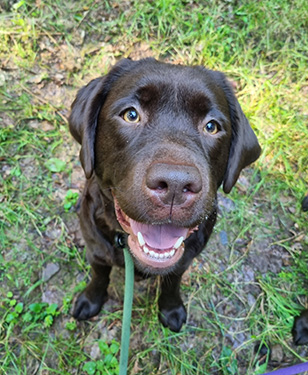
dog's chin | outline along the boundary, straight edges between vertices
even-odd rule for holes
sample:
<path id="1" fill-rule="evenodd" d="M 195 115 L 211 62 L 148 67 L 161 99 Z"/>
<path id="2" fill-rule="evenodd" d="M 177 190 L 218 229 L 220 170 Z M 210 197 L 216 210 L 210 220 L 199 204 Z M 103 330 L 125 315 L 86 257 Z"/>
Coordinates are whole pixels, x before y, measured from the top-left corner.
<path id="1" fill-rule="evenodd" d="M 122 228 L 128 235 L 128 243 L 129 249 L 134 259 L 137 268 L 144 273 L 164 275 L 172 271 L 183 256 L 185 248 L 184 242 L 198 227 L 188 228 L 180 227 L 170 224 L 154 225 L 137 222 L 124 213 L 115 197 L 114 202 L 117 219 Z"/>

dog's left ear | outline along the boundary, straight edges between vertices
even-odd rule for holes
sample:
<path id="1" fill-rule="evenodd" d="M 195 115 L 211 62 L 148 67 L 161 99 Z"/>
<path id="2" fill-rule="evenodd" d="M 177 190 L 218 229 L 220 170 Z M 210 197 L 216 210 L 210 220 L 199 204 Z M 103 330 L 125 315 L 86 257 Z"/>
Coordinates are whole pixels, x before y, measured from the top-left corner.
<path id="1" fill-rule="evenodd" d="M 232 134 L 231 145 L 229 155 L 228 163 L 223 182 L 223 189 L 225 193 L 229 193 L 239 177 L 241 170 L 256 160 L 257 160 L 261 153 L 261 149 L 256 136 L 243 112 L 230 84 L 222 73 L 214 72 L 219 75 L 218 84 L 223 88 L 228 104 L 232 129 Z"/>

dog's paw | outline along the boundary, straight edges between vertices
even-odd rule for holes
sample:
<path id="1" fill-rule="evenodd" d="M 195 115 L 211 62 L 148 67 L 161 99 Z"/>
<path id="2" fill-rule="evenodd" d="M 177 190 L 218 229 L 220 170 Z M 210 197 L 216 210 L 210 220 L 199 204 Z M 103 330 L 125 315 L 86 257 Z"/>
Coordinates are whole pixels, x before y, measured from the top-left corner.
<path id="1" fill-rule="evenodd" d="M 187 316 L 186 310 L 183 304 L 180 305 L 175 307 L 169 308 L 161 308 L 159 314 L 159 318 L 162 324 L 166 327 L 168 327 L 171 331 L 178 332 L 181 330 L 182 325 L 186 322 Z"/>
<path id="2" fill-rule="evenodd" d="M 292 330 L 293 340 L 296 345 L 303 345 L 308 344 L 308 310 L 304 310 L 299 316 L 294 318 L 294 324 Z"/>
<path id="3" fill-rule="evenodd" d="M 93 301 L 92 301 L 86 296 L 86 292 L 83 292 L 78 298 L 75 304 L 73 312 L 73 317 L 78 320 L 86 320 L 92 317 L 97 315 L 100 311 L 102 307 L 102 306 L 106 301 L 108 297 L 107 295 L 102 298 L 98 298 Z"/>

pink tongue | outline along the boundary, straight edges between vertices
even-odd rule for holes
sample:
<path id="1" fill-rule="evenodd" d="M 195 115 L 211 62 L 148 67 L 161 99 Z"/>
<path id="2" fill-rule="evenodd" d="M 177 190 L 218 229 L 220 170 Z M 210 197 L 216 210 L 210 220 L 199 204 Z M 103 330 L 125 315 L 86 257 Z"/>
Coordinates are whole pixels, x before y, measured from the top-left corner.
<path id="1" fill-rule="evenodd" d="M 178 238 L 182 237 L 185 239 L 189 230 L 190 229 L 178 227 L 171 225 L 150 225 L 139 223 L 131 219 L 130 220 L 130 224 L 133 231 L 136 236 L 140 231 L 147 245 L 155 249 L 167 249 L 172 248 L 178 239 Z"/>

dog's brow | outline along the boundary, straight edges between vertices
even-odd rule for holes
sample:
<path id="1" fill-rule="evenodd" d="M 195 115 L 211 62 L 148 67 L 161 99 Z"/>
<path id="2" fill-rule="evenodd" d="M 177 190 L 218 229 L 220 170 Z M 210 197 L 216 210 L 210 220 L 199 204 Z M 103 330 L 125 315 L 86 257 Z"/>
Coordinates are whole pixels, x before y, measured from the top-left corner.
<path id="1" fill-rule="evenodd" d="M 138 101 L 135 96 L 126 96 L 124 97 L 119 99 L 114 102 L 109 106 L 110 110 L 110 113 L 113 115 L 119 115 L 119 111 L 120 112 L 127 108 L 136 106 L 138 105 Z"/>
<path id="2" fill-rule="evenodd" d="M 154 98 L 156 98 L 161 95 L 159 94 L 162 92 L 163 88 L 158 86 L 157 84 L 147 84 L 137 89 L 136 96 L 140 101 L 147 102 L 151 101 Z"/>

